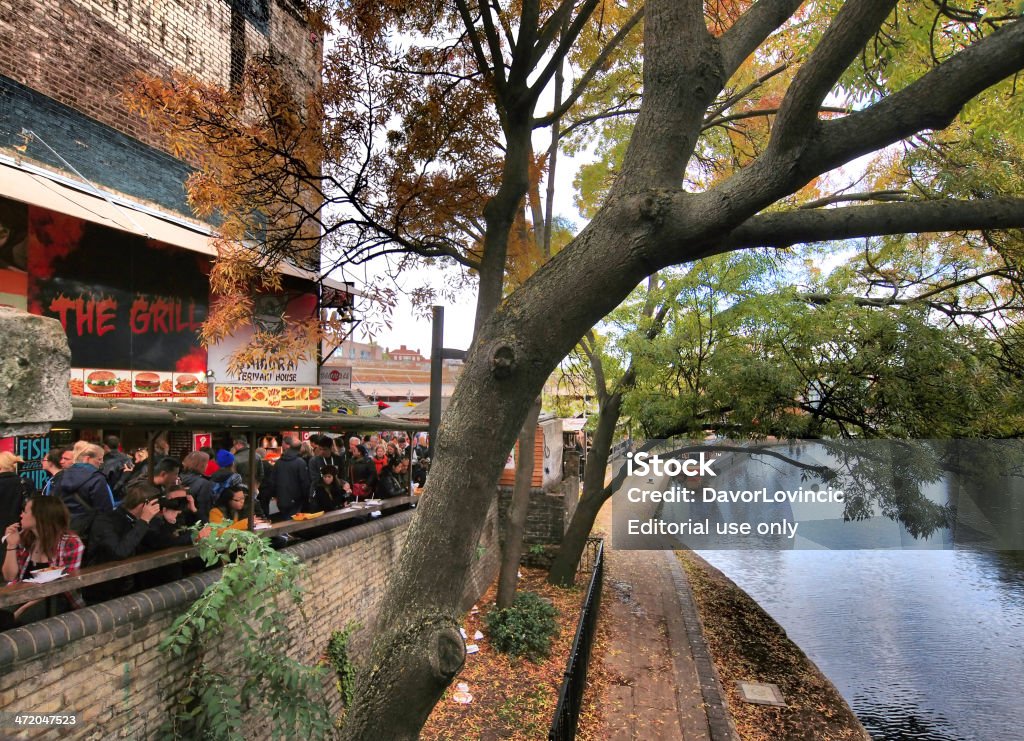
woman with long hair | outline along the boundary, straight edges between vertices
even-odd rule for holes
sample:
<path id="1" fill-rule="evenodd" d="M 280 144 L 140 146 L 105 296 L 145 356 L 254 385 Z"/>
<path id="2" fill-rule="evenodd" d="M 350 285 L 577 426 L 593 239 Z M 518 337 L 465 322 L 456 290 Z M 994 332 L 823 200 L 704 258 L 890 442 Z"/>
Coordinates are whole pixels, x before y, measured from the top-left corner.
<path id="1" fill-rule="evenodd" d="M 320 480 L 314 487 L 307 508 L 309 512 L 332 511 L 343 508 L 351 496 L 351 486 L 343 480 L 339 479 L 337 470 L 334 466 L 326 465 L 320 471 Z"/>
<path id="2" fill-rule="evenodd" d="M 222 493 L 218 505 L 210 510 L 209 522 L 212 524 L 229 523 L 229 528 L 246 530 L 248 526 L 247 506 L 249 500 L 248 489 L 245 485 L 228 485 Z M 255 524 L 269 524 L 262 516 L 258 503 L 255 509 Z"/>
<path id="3" fill-rule="evenodd" d="M 388 458 L 387 449 L 383 443 L 377 445 L 375 449 L 373 461 L 375 465 L 378 476 L 380 476 L 382 470 L 388 463 Z"/>
<path id="4" fill-rule="evenodd" d="M 82 541 L 70 528 L 70 513 L 60 497 L 36 495 L 30 498 L 21 514 L 20 521 L 6 528 L 4 538 L 5 550 L 2 569 L 4 579 L 12 583 L 25 580 L 33 571 L 47 568 L 56 569 L 60 568 L 70 572 L 77 571 L 81 566 L 84 549 Z M 70 591 L 63 594 L 66 604 L 61 612 L 68 608 L 77 609 L 85 605 L 78 591 Z M 15 619 L 25 620 L 27 609 L 35 603 L 30 603 L 15 613 Z"/>

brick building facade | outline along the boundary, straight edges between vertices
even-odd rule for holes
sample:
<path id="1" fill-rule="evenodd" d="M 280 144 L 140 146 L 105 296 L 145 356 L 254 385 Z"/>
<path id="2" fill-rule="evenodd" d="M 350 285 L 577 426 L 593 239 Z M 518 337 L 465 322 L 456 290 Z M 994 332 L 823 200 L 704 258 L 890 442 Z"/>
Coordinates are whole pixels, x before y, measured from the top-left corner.
<path id="1" fill-rule="evenodd" d="M 159 75 L 181 68 L 205 81 L 229 88 L 239 77 L 247 59 L 268 52 L 286 61 L 300 95 L 318 83 L 323 40 L 309 29 L 302 0 L 165 0 L 157 3 L 134 0 L 0 0 L 0 126 L 0 152 L 73 176 L 68 164 L 96 185 L 189 217 L 182 184 L 189 171 L 187 164 L 170 157 L 145 123 L 128 111 L 121 96 L 125 83 L 139 70 Z M 26 145 L 22 129 L 33 131 L 37 138 Z"/>
<path id="2" fill-rule="evenodd" d="M 75 395 L 138 396 L 184 401 L 205 400 L 214 378 L 219 402 L 252 404 L 286 396 L 303 400 L 297 408 L 318 408 L 316 348 L 311 346 L 308 361 L 229 370 L 231 356 L 251 339 L 253 327 L 237 326 L 233 336 L 207 349 L 199 344 L 196 332 L 211 306 L 208 277 L 215 254 L 213 225 L 199 221 L 189 209 L 184 184 L 192 170 L 188 162 L 175 158 L 144 120 L 130 112 L 123 93 L 138 72 L 164 77 L 176 69 L 227 89 L 238 88 L 248 61 L 269 56 L 289 79 L 296 97 L 304 102 L 320 81 L 323 39 L 310 23 L 304 0 L 0 0 L 0 207 L 0 304 L 61 319 L 72 347 L 71 389 Z M 257 317 L 302 319 L 317 313 L 319 297 L 316 275 L 284 263 L 285 283 L 280 293 L 255 295 Z M 159 374 L 160 394 L 147 394 L 141 375 Z M 90 380 L 97 372 L 117 378 L 108 390 Z M 150 307 L 149 321 L 139 320 L 142 306 Z M 234 386 L 246 388 L 236 398 Z"/>

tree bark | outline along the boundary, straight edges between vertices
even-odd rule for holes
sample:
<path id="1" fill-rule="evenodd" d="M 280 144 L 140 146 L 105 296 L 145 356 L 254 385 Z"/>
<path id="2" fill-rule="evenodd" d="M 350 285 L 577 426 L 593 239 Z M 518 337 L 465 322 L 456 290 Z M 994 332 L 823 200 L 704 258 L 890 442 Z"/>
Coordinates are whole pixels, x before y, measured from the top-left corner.
<path id="1" fill-rule="evenodd" d="M 678 185 L 697 139 L 706 109 L 732 73 L 740 38 L 726 56 L 704 26 L 702 4 L 694 0 L 650 0 L 645 28 L 644 98 L 628 151 L 608 201 L 576 239 L 502 302 L 500 275 L 490 271 L 485 300 L 483 273 L 477 334 L 439 431 L 436 458 L 416 517 L 408 532 L 399 565 L 380 603 L 371 663 L 359 678 L 356 702 L 346 718 L 345 739 L 413 739 L 465 656 L 456 613 L 505 458 L 546 378 L 584 333 L 622 301 L 647 276 L 665 266 L 688 261 L 717 250 L 729 234 L 760 211 L 792 193 L 823 172 L 931 126 L 943 124 L 980 91 L 1024 67 L 1024 23 L 1014 22 L 956 55 L 905 88 L 845 118 L 816 124 L 801 137 L 779 136 L 788 146 L 770 149 L 749 166 L 705 193 L 682 192 Z M 501 253 L 527 181 L 527 157 L 506 166 L 510 182 L 487 208 L 488 238 Z M 817 107 L 821 80 L 811 79 L 808 92 L 795 103 Z M 508 141 L 508 153 L 529 152 L 528 133 L 512 122 L 508 129 L 526 134 L 524 141 Z M 789 121 L 803 121 L 797 106 L 789 112 Z M 845 58 L 849 43 L 841 43 L 836 58 Z M 878 29 L 854 29 L 868 39 Z M 866 5 L 852 0 L 843 9 Z M 604 474 L 597 465 L 587 475 Z"/>
<path id="2" fill-rule="evenodd" d="M 534 449 L 537 432 L 537 425 L 541 407 L 541 399 L 539 396 L 530 407 L 518 439 L 519 454 L 516 463 L 515 481 L 509 511 L 508 522 L 503 545 L 497 597 L 497 607 L 502 608 L 510 607 L 515 597 L 525 528 L 530 502 L 530 496 L 535 457 Z"/>

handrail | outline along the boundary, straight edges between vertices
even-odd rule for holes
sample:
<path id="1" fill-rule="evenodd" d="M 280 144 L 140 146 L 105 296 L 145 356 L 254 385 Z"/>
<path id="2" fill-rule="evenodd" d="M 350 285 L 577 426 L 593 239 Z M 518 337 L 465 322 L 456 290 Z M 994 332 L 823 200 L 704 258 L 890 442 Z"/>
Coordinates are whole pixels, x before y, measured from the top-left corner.
<path id="1" fill-rule="evenodd" d="M 575 738 L 592 646 L 595 634 L 602 592 L 604 561 L 604 545 L 603 540 L 598 546 L 595 559 L 594 568 L 583 605 L 559 694 L 558 703 L 548 736 L 549 741 L 567 741 Z"/>
<path id="2" fill-rule="evenodd" d="M 83 568 L 71 575 L 43 584 L 21 582 L 0 588 L 0 608 L 7 608 L 38 599 L 44 598 L 185 561 L 199 556 L 199 548 L 193 545 L 173 547 L 112 562 Z M 279 522 L 257 532 L 268 537 L 305 530 L 350 519 L 366 516 L 369 512 L 393 510 L 418 501 L 418 497 L 409 496 L 384 499 L 381 505 L 363 509 L 333 511 L 311 520 Z"/>

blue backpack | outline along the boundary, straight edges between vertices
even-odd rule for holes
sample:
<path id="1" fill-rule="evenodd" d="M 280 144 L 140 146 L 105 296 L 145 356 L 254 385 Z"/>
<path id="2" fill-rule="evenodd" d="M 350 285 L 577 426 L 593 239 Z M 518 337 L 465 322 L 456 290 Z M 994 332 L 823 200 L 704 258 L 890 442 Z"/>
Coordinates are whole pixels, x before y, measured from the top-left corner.
<path id="1" fill-rule="evenodd" d="M 243 485 L 243 480 L 240 474 L 236 472 L 219 482 L 212 482 L 212 488 L 215 499 L 215 503 L 219 500 L 223 492 L 230 487 L 239 486 Z"/>

